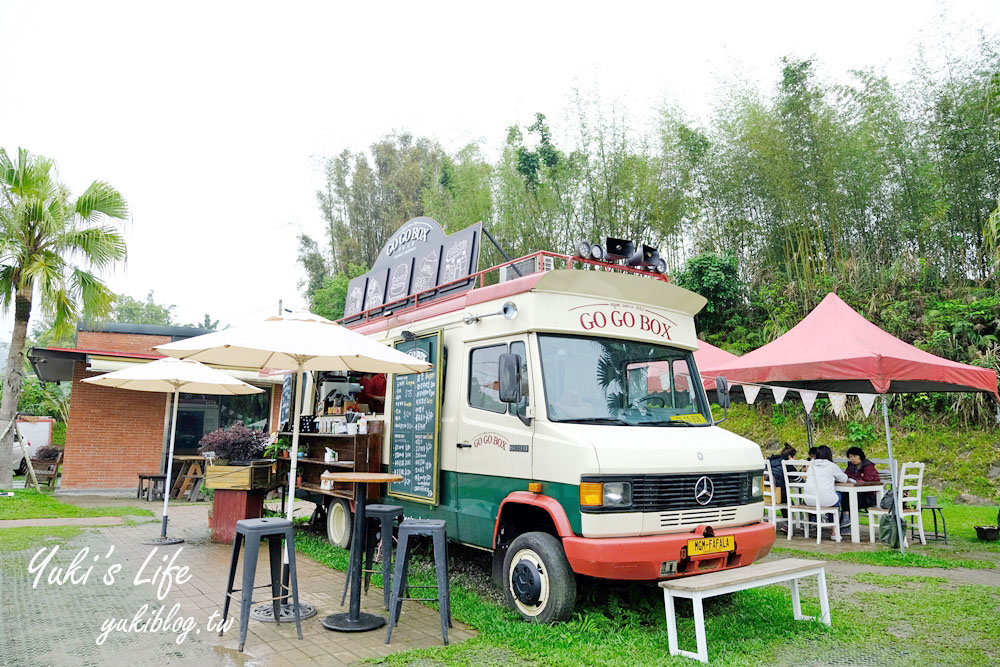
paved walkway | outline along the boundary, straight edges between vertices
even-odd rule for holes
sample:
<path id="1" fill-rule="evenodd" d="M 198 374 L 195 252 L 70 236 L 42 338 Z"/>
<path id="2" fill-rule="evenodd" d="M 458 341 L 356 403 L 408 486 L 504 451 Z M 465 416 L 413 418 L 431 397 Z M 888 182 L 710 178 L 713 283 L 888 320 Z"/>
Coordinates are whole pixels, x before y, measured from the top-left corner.
<path id="1" fill-rule="evenodd" d="M 111 516 L 109 517 L 85 517 L 18 519 L 0 520 L 0 529 L 34 526 L 99 526 L 120 525 L 125 523 L 125 517 L 117 516 Z"/>
<path id="2" fill-rule="evenodd" d="M 159 520 L 133 525 L 94 526 L 61 545 L 33 587 L 36 573 L 29 573 L 29 563 L 38 550 L 47 549 L 43 544 L 24 551 L 0 553 L 0 665 L 101 665 L 345 665 L 403 650 L 442 645 L 438 612 L 417 603 L 407 603 L 390 645 L 384 645 L 385 630 L 353 634 L 326 631 L 318 619 L 347 609 L 339 606 L 345 575 L 298 555 L 298 576 L 301 599 L 317 607 L 319 615 L 303 622 L 303 640 L 297 640 L 294 625 L 250 622 L 245 653 L 238 653 L 239 620 L 220 638 L 206 626 L 220 617 L 232 546 L 211 543 L 207 521 L 207 503 L 171 505 L 169 535 L 185 538 L 183 545 L 157 548 L 140 543 L 159 534 Z M 374 587 L 362 601 L 362 610 L 383 615 L 381 590 Z M 266 546 L 259 554 L 256 586 L 269 582 L 269 561 Z M 452 643 L 472 637 L 475 633 L 456 621 L 448 635 Z M 63 497 L 69 503 L 114 505 L 106 497 L 96 501 Z M 107 586 L 103 580 L 115 563 L 121 566 Z M 190 568 L 190 578 L 181 583 L 177 568 Z M 101 634 L 116 622 L 133 630 L 125 633 L 117 626 Z M 76 569 L 69 568 L 75 556 L 81 559 Z M 60 584 L 49 576 L 67 580 Z"/>

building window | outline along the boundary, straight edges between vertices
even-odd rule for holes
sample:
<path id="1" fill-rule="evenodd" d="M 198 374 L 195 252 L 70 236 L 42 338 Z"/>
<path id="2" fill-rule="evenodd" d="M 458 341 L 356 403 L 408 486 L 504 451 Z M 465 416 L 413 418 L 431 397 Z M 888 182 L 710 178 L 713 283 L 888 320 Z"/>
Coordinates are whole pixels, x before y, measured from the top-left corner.
<path id="1" fill-rule="evenodd" d="M 198 443 L 204 435 L 219 428 L 225 428 L 240 420 L 249 428 L 266 432 L 270 432 L 270 390 L 262 393 L 236 396 L 223 396 L 180 393 L 179 397 L 175 453 L 195 454 L 198 448 Z"/>

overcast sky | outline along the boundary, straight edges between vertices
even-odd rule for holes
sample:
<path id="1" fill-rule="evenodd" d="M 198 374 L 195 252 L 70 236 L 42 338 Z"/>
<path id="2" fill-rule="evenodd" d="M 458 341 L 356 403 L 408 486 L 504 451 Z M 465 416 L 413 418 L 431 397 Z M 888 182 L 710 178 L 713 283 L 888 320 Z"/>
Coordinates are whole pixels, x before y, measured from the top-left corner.
<path id="1" fill-rule="evenodd" d="M 494 156 L 509 124 L 529 121 L 536 110 L 559 119 L 574 86 L 594 91 L 641 122 L 661 100 L 670 99 L 696 117 L 709 114 L 717 85 L 736 71 L 768 92 L 773 88 L 782 55 L 816 56 L 822 75 L 835 80 L 853 68 L 873 67 L 900 81 L 907 76 L 917 42 L 944 42 L 957 49 L 972 48 L 975 28 L 996 31 L 1000 23 L 1000 2 L 704 2 L 698 3 L 412 2 L 320 3 L 122 2 L 0 2 L 0 145 L 12 153 L 20 146 L 57 160 L 60 178 L 77 194 L 94 179 L 107 180 L 123 192 L 130 204 L 127 265 L 107 277 L 113 289 L 142 299 L 151 288 L 158 303 L 173 304 L 179 322 L 200 321 L 204 313 L 230 324 L 275 312 L 279 298 L 292 307 L 304 304 L 297 285 L 296 236 L 302 230 L 318 236 L 323 231 L 314 193 L 320 182 L 317 158 L 347 149 L 360 150 L 395 129 L 438 139 L 450 151 L 477 139 Z M 961 28 L 958 41 L 941 38 L 942 31 Z M 0 320 L 0 332 L 10 329 L 10 315 Z"/>

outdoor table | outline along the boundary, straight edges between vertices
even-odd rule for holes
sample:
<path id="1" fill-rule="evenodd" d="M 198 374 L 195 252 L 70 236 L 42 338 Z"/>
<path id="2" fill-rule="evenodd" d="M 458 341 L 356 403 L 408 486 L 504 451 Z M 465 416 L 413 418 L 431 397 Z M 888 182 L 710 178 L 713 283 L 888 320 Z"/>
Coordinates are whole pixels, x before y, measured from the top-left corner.
<path id="1" fill-rule="evenodd" d="M 881 501 L 884 491 L 883 485 L 879 483 L 873 483 L 862 485 L 856 485 L 852 483 L 835 483 L 835 490 L 849 496 L 850 525 L 851 535 L 851 541 L 857 544 L 860 540 L 859 516 L 858 503 L 858 493 L 867 492 L 875 492 L 877 495 L 877 501 Z"/>
<path id="2" fill-rule="evenodd" d="M 178 472 L 171 489 L 171 497 L 179 499 L 186 493 L 193 480 L 195 485 L 189 500 L 194 500 L 200 489 L 204 473 L 203 472 L 204 457 L 200 455 L 174 455 L 173 460 L 178 466 Z"/>
<path id="3" fill-rule="evenodd" d="M 372 614 L 360 612 L 360 606 L 363 559 L 365 543 L 365 513 L 366 489 L 368 483 L 382 483 L 403 481 L 403 477 L 395 474 L 372 472 L 332 472 L 334 481 L 354 483 L 355 512 L 348 570 L 351 580 L 349 613 L 331 614 L 320 621 L 324 627 L 330 630 L 349 632 L 369 631 L 384 626 L 386 618 Z"/>
<path id="4" fill-rule="evenodd" d="M 942 506 L 935 504 L 923 504 L 920 511 L 932 511 L 934 536 L 925 535 L 926 540 L 943 540 L 947 545 L 947 528 Z M 939 535 L 938 528 L 938 523 L 937 519 L 939 514 L 941 519 L 943 535 Z M 915 528 L 911 523 L 911 537 L 915 537 Z"/>

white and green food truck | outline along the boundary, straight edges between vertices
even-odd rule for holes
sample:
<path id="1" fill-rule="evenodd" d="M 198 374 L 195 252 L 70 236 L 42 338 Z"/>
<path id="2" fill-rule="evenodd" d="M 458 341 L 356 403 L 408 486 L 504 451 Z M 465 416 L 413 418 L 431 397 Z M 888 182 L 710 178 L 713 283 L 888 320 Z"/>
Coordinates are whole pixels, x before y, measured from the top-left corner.
<path id="1" fill-rule="evenodd" d="M 357 319 L 349 327 L 433 362 L 434 371 L 388 377 L 384 416 L 383 467 L 405 478 L 388 486 L 384 502 L 403 505 L 406 516 L 445 519 L 449 539 L 493 552 L 493 570 L 511 607 L 525 618 L 547 623 L 567 617 L 574 607 L 577 575 L 620 580 L 658 580 L 748 565 L 769 553 L 776 535 L 772 525 L 763 521 L 762 483 L 763 459 L 759 446 L 716 425 L 692 353 L 699 347 L 693 319 L 706 300 L 657 276 L 604 270 L 554 269 L 539 256 L 539 271 L 469 290 L 424 304 L 412 302 Z M 351 525 L 348 502 L 335 499 L 328 508 L 328 531 L 332 541 L 347 544 Z"/>

